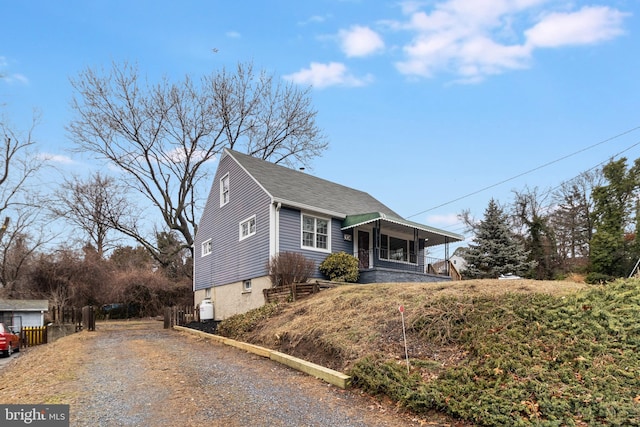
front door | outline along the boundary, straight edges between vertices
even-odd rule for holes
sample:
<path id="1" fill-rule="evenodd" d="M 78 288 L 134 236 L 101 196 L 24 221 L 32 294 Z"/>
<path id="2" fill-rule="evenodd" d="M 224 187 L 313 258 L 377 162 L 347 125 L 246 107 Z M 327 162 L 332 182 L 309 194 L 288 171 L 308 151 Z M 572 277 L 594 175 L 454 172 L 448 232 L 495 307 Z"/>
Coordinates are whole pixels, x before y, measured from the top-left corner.
<path id="1" fill-rule="evenodd" d="M 359 269 L 369 269 L 369 247 L 370 243 L 369 236 L 369 232 L 363 231 L 358 231 L 358 249 Z"/>

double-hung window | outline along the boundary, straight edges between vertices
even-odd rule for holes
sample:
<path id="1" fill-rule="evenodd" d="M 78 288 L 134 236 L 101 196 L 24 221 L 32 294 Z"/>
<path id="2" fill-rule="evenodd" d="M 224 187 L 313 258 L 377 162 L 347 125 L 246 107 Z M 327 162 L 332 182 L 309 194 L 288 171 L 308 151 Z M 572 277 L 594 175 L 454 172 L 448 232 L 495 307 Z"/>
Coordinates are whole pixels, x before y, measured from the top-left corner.
<path id="1" fill-rule="evenodd" d="M 256 219 L 255 215 L 241 222 L 239 226 L 239 240 L 242 240 L 255 234 L 256 232 Z"/>
<path id="2" fill-rule="evenodd" d="M 205 256 L 210 254 L 212 251 L 212 242 L 210 238 L 202 243 L 201 252 L 201 256 Z"/>
<path id="3" fill-rule="evenodd" d="M 302 215 L 302 247 L 316 249 L 325 251 L 330 250 L 329 220 L 325 218 L 321 218 L 308 215 Z"/>
<path id="4" fill-rule="evenodd" d="M 227 172 L 227 174 L 223 176 L 220 180 L 220 205 L 221 207 L 225 205 L 229 202 L 229 175 Z"/>

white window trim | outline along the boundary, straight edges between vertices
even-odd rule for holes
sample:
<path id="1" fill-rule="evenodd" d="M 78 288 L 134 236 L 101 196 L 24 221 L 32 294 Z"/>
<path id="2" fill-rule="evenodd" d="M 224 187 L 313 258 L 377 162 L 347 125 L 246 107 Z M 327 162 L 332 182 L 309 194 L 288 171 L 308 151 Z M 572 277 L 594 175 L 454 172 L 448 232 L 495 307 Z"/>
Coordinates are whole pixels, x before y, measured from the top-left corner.
<path id="1" fill-rule="evenodd" d="M 203 257 L 211 254 L 212 253 L 212 249 L 211 244 L 212 239 L 208 239 L 208 240 L 203 241 L 201 247 L 201 256 Z"/>
<path id="2" fill-rule="evenodd" d="M 252 286 L 251 279 L 247 279 L 249 280 L 244 280 L 243 283 L 242 293 L 251 293 L 252 291 Z M 248 287 L 247 285 L 248 283 Z"/>
<path id="3" fill-rule="evenodd" d="M 300 224 L 301 230 L 300 239 L 300 244 L 302 249 L 316 251 L 326 253 L 331 253 L 331 227 L 332 223 L 331 218 L 324 217 L 307 213 L 301 213 L 300 218 Z M 318 240 L 314 238 L 314 246 L 304 246 L 304 217 L 311 217 L 315 220 L 319 219 L 327 221 L 327 249 L 315 247 L 317 241 Z M 317 235 L 317 223 L 314 232 L 314 237 Z"/>
<path id="4" fill-rule="evenodd" d="M 241 241 L 252 236 L 256 234 L 257 226 L 256 219 L 256 215 L 254 215 L 244 220 L 239 223 L 239 241 Z M 248 234 L 243 236 L 243 225 L 247 223 L 249 223 L 253 220 L 254 225 L 252 233 L 250 226 Z"/>
<path id="5" fill-rule="evenodd" d="M 384 261 L 402 264 L 414 265 L 418 265 L 418 251 L 416 246 L 414 243 L 414 248 L 415 252 L 416 262 L 411 261 L 410 243 L 412 240 L 402 236 L 385 233 L 381 233 L 382 235 L 386 235 L 388 240 L 387 243 L 387 258 L 383 258 L 380 255 L 380 260 L 384 260 Z M 407 261 L 389 258 L 390 252 L 389 246 L 391 237 L 401 240 L 404 240 L 407 244 L 406 248 L 407 254 Z"/>
<path id="6" fill-rule="evenodd" d="M 220 179 L 220 207 L 224 206 L 229 203 L 230 195 L 230 186 L 229 173 L 224 174 Z M 224 181 L 227 180 L 226 201 L 224 197 L 225 193 L 224 186 Z"/>

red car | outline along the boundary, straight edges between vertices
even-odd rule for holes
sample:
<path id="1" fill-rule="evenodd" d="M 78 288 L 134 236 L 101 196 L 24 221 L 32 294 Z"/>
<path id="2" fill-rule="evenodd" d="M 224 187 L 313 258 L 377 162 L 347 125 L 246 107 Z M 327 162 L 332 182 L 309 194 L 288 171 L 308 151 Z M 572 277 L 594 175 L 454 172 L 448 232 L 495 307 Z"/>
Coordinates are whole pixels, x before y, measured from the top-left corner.
<path id="1" fill-rule="evenodd" d="M 0 352 L 1 352 L 8 357 L 14 352 L 18 352 L 20 349 L 20 340 L 19 336 L 14 333 L 3 323 L 0 323 Z"/>

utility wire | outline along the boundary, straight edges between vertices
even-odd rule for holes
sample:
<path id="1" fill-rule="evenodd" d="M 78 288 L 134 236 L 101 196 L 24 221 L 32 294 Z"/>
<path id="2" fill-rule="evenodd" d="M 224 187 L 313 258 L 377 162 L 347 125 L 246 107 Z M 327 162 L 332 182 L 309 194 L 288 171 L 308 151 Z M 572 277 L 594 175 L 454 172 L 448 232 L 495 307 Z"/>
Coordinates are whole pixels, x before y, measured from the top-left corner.
<path id="1" fill-rule="evenodd" d="M 588 172 L 592 171 L 602 166 L 608 162 L 612 159 L 616 158 L 622 154 L 640 145 L 640 141 L 638 141 L 626 148 L 611 156 L 609 160 L 603 161 L 573 177 L 550 189 L 544 192 L 539 196 L 543 197 L 552 193 L 560 188 L 564 185 L 574 180 L 582 174 Z M 466 225 L 452 229 L 446 229 L 449 231 L 458 233 L 467 229 Z M 543 207 L 549 209 L 553 207 L 553 205 Z M 455 224 L 462 224 L 460 222 Z"/>
<path id="2" fill-rule="evenodd" d="M 482 188 L 431 208 L 419 212 L 406 217 L 408 219 L 456 202 L 480 193 L 508 182 L 514 180 L 523 176 L 564 160 L 603 144 L 623 136 L 640 129 L 640 125 L 633 128 L 582 149 L 554 160 L 506 179 L 494 184 Z"/>

